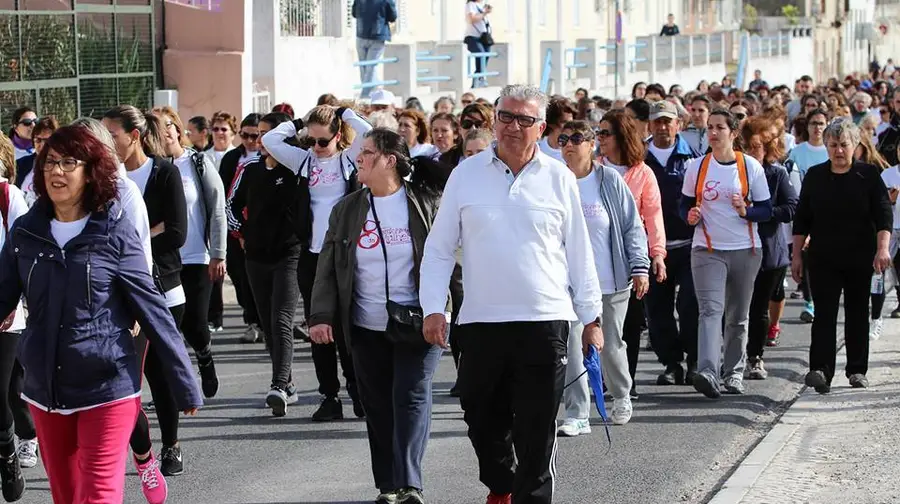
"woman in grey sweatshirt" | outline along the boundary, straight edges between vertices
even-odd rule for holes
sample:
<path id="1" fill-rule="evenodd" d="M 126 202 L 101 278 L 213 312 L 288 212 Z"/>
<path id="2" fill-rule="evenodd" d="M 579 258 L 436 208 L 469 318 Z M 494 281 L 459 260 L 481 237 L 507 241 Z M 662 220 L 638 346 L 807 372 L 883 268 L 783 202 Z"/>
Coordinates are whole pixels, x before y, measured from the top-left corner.
<path id="1" fill-rule="evenodd" d="M 640 300 L 648 290 L 650 261 L 648 255 L 646 234 L 633 196 L 625 182 L 615 169 L 595 163 L 592 154 L 596 136 L 586 121 L 571 121 L 564 125 L 559 141 L 566 164 L 576 176 L 603 296 L 603 310 L 601 321 L 605 342 L 600 361 L 606 372 L 608 389 L 614 398 L 610 418 L 612 422 L 619 425 L 627 423 L 632 416 L 632 406 L 629 394 L 632 385 L 622 332 L 632 287 Z M 577 338 L 570 338 L 566 383 L 574 382 L 565 389 L 566 420 L 559 430 L 560 435 L 571 436 L 590 432 L 589 418 L 590 398 L 586 376 L 583 375 L 582 351 Z M 579 334 L 580 328 L 574 326 L 570 334 Z"/>

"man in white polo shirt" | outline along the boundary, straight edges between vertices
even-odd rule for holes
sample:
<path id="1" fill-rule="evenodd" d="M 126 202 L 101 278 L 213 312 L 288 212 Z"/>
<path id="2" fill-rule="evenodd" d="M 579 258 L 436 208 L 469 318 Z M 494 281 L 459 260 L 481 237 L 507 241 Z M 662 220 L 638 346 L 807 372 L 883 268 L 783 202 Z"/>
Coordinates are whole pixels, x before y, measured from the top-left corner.
<path id="1" fill-rule="evenodd" d="M 495 145 L 461 163 L 451 174 L 425 248 L 421 266 L 420 302 L 425 314 L 425 337 L 431 343 L 446 346 L 444 310 L 457 247 L 462 245 L 465 294 L 454 337 L 459 337 L 462 351 L 457 382 L 469 436 L 479 461 L 480 480 L 490 489 L 487 504 L 546 504 L 552 502 L 556 446 L 556 418 L 564 385 L 569 322 L 577 318 L 586 326 L 581 336 L 585 352 L 590 345 L 602 350 L 603 338 L 599 323 L 602 307 L 602 297 L 575 177 L 563 164 L 540 152 L 537 142 L 545 128 L 547 97 L 534 86 L 513 85 L 503 88 L 495 114 Z"/>

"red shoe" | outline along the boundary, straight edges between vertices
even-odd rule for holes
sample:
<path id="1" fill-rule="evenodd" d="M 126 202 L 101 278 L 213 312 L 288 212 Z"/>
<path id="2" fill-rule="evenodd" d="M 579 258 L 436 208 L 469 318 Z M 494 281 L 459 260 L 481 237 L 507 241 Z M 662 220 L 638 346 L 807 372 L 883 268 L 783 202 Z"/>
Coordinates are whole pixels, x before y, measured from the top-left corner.
<path id="1" fill-rule="evenodd" d="M 498 494 L 490 493 L 487 498 L 486 504 L 512 504 L 511 494 Z"/>
<path id="2" fill-rule="evenodd" d="M 778 343 L 778 339 L 781 331 L 780 326 L 776 325 L 772 325 L 769 329 L 767 337 L 766 345 L 770 347 L 775 347 Z"/>

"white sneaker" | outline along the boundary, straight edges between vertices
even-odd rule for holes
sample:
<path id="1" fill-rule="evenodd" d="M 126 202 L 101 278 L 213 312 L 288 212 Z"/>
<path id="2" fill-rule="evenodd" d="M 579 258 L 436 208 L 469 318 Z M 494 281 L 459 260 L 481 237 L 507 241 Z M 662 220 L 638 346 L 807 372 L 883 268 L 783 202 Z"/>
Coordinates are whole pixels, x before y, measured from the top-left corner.
<path id="1" fill-rule="evenodd" d="M 23 468 L 32 468 L 37 465 L 38 457 L 37 451 L 38 449 L 38 443 L 37 439 L 31 439 L 29 440 L 20 440 L 17 450 L 17 454 L 20 466 Z"/>
<path id="2" fill-rule="evenodd" d="M 870 326 L 869 339 L 872 341 L 876 341 L 881 337 L 883 329 L 883 318 L 879 318 L 870 321 Z"/>
<path id="3" fill-rule="evenodd" d="M 583 434 L 588 434 L 592 431 L 588 419 L 566 419 L 562 425 L 558 428 L 558 434 L 565 437 L 574 437 Z"/>
<path id="4" fill-rule="evenodd" d="M 630 420 L 633 413 L 633 408 L 631 400 L 629 396 L 619 399 L 614 399 L 610 417 L 610 421 L 615 425 L 626 425 Z"/>

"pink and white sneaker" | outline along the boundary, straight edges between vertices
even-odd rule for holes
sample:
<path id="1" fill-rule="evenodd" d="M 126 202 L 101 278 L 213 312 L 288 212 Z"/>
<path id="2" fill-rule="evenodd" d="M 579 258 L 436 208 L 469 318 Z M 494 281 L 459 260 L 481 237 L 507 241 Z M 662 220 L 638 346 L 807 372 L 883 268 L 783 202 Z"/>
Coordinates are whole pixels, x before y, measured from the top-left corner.
<path id="1" fill-rule="evenodd" d="M 150 458 L 143 463 L 139 463 L 135 458 L 135 465 L 141 482 L 143 494 L 149 504 L 165 504 L 168 494 L 167 483 L 160 470 L 160 463 L 151 452 Z"/>

